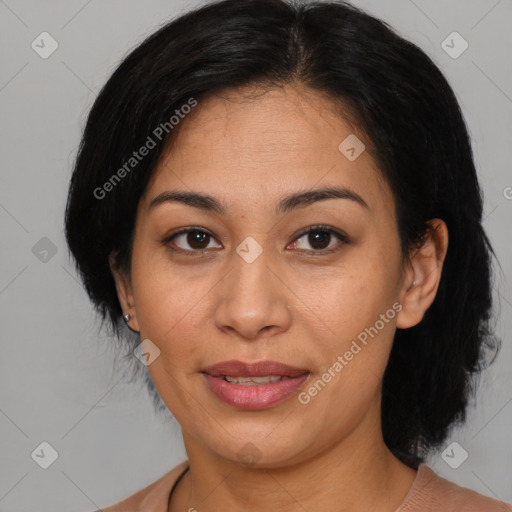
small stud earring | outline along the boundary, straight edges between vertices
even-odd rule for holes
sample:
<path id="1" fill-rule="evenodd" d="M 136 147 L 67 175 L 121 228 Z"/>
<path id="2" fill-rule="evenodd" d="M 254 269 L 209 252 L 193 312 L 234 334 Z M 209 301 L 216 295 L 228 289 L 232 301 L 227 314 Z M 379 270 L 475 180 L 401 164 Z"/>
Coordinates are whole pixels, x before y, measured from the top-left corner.
<path id="1" fill-rule="evenodd" d="M 130 314 L 127 314 L 123 316 L 123 320 L 124 320 L 127 325 L 128 323 L 132 317 L 131 316 Z"/>

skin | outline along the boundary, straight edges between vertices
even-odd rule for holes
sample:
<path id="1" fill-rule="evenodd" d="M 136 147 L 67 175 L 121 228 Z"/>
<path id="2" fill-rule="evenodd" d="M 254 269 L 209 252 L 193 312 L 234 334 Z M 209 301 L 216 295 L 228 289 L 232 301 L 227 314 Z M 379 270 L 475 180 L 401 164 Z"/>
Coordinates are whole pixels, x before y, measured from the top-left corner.
<path id="1" fill-rule="evenodd" d="M 384 444 L 380 420 L 381 384 L 396 328 L 416 326 L 436 296 L 448 243 L 447 227 L 440 219 L 431 220 L 432 229 L 421 248 L 411 251 L 409 260 L 403 263 L 392 194 L 370 153 L 371 142 L 338 113 L 329 99 L 293 83 L 249 98 L 256 89 L 231 90 L 202 101 L 180 126 L 180 131 L 157 167 L 137 210 L 131 276 L 115 267 L 112 254 L 111 266 L 123 312 L 131 314 L 130 328 L 139 330 L 142 340 L 149 338 L 161 353 L 147 368 L 161 397 L 181 426 L 190 468 L 172 493 L 169 511 L 245 511 L 280 510 L 393 511 L 402 503 L 417 473 L 399 461 Z M 268 409 L 253 411 L 235 409 L 218 400 L 205 384 L 200 369 L 231 358 L 249 362 L 272 360 L 309 370 L 311 374 L 299 391 L 304 391 L 344 354 L 358 334 L 374 324 L 396 302 L 402 310 L 305 406 L 294 396 Z M 360 194 L 369 208 L 347 199 L 327 199 L 276 216 L 273 208 L 283 196 L 329 186 L 342 186 Z M 177 202 L 167 202 L 150 209 L 151 200 L 168 189 L 209 194 L 227 205 L 226 216 Z M 307 235 L 299 237 L 301 229 L 320 224 L 344 232 L 349 243 L 339 242 L 333 234 L 323 246 Z M 368 147 L 355 161 L 349 161 L 338 149 L 339 143 L 354 132 Z M 164 244 L 163 238 L 185 227 L 203 228 L 213 236 L 190 246 L 185 235 Z M 254 262 L 248 264 L 235 250 L 250 235 L 264 250 Z M 249 441 L 258 449 L 258 459 L 254 465 L 243 465 L 237 454 Z M 326 246 L 339 250 L 326 255 Z M 171 252 L 173 246 L 185 252 Z"/>

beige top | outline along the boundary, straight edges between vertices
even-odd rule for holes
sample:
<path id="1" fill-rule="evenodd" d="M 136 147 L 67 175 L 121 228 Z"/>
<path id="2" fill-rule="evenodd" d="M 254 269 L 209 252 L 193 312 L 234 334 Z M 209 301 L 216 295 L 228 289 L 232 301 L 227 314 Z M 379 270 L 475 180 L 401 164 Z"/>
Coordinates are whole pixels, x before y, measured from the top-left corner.
<path id="1" fill-rule="evenodd" d="M 414 482 L 402 503 L 394 512 L 512 512 L 512 505 L 485 496 L 468 489 L 459 486 L 439 476 L 425 464 L 420 464 Z M 134 494 L 110 506 L 93 512 L 168 512 L 169 496 L 178 480 L 188 468 L 188 461 L 184 461 L 157 480 Z"/>

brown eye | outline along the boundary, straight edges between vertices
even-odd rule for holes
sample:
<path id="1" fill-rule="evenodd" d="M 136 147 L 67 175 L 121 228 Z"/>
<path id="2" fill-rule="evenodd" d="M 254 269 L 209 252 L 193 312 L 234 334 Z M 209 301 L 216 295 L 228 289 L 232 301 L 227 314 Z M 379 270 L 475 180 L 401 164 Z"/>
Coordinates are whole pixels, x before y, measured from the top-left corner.
<path id="1" fill-rule="evenodd" d="M 310 252 L 328 253 L 338 251 L 342 245 L 348 243 L 348 240 L 346 236 L 330 228 L 317 227 L 313 227 L 302 233 L 293 243 L 293 248 Z"/>
<path id="2" fill-rule="evenodd" d="M 325 227 L 318 226 L 309 228 L 300 235 L 291 245 L 293 249 L 311 253 L 326 254 L 338 251 L 345 244 L 349 243 L 347 236 L 333 229 Z M 172 250 L 193 253 L 200 253 L 212 248 L 210 245 L 216 239 L 208 232 L 201 229 L 192 229 L 188 228 L 178 232 L 166 238 L 163 242 L 166 245 Z M 223 247 L 218 244 L 217 248 Z"/>
<path id="3" fill-rule="evenodd" d="M 195 252 L 199 252 L 208 249 L 210 242 L 214 239 L 212 235 L 205 231 L 197 229 L 189 229 L 178 232 L 166 239 L 165 243 L 170 243 L 170 242 L 180 250 Z"/>
<path id="4" fill-rule="evenodd" d="M 324 231 L 313 231 L 307 234 L 308 243 L 315 249 L 320 249 L 320 250 L 324 249 L 328 246 L 331 240 L 331 233 Z"/>

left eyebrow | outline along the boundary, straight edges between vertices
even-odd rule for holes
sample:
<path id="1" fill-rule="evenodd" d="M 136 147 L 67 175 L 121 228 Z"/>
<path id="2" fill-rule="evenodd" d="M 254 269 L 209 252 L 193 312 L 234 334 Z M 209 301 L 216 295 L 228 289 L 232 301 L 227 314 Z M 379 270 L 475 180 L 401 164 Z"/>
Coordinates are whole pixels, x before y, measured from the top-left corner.
<path id="1" fill-rule="evenodd" d="M 330 199 L 347 199 L 355 202 L 366 209 L 370 210 L 369 206 L 359 194 L 347 188 L 331 187 L 296 193 L 282 199 L 279 203 L 276 210 L 276 214 L 285 214 L 292 210 L 306 207 L 314 203 Z"/>
<path id="2" fill-rule="evenodd" d="M 293 210 L 306 207 L 318 202 L 331 199 L 345 199 L 353 201 L 366 209 L 370 210 L 369 206 L 359 194 L 347 188 L 331 187 L 321 189 L 317 189 L 294 193 L 281 199 L 277 205 L 275 211 L 275 215 L 283 215 Z M 228 208 L 219 200 L 209 195 L 195 192 L 173 191 L 169 190 L 161 193 L 151 200 L 149 207 L 150 210 L 166 202 L 178 202 L 207 211 L 211 211 L 222 215 L 226 215 Z"/>

